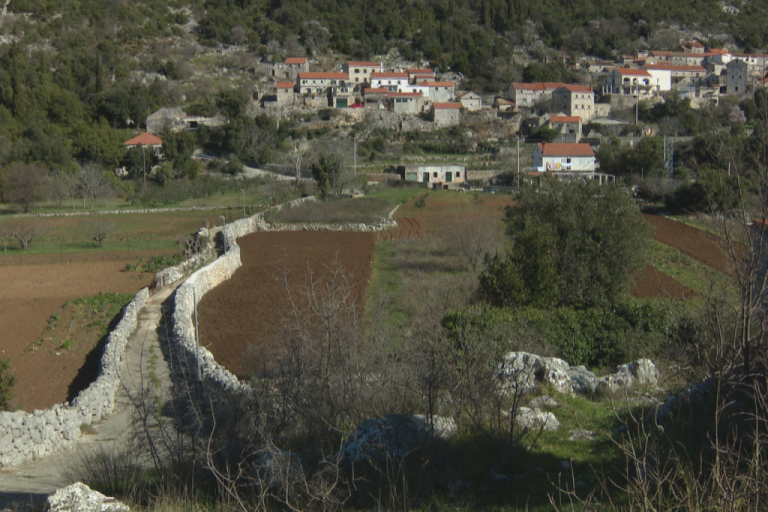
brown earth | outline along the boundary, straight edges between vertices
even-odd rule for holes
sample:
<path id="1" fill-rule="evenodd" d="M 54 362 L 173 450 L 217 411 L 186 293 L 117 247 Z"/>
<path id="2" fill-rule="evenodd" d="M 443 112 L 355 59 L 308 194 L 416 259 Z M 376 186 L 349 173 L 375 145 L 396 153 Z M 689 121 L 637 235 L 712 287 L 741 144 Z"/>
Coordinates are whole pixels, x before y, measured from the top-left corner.
<path id="1" fill-rule="evenodd" d="M 632 291 L 632 295 L 639 298 L 688 298 L 697 295 L 694 291 L 688 288 L 673 278 L 649 264 L 646 264 L 643 274 L 637 281 L 635 287 Z"/>
<path id="2" fill-rule="evenodd" d="M 264 232 L 251 234 L 237 240 L 241 248 L 242 267 L 229 279 L 207 293 L 198 305 L 200 342 L 211 351 L 218 362 L 240 377 L 246 376 L 253 368 L 248 356 L 250 345 L 257 344 L 262 347 L 269 344 L 272 336 L 281 329 L 282 322 L 289 314 L 291 310 L 284 277 L 287 271 L 287 285 L 298 297 L 301 287 L 306 286 L 308 269 L 313 272 L 314 277 L 327 282 L 328 271 L 336 258 L 349 276 L 361 304 L 371 275 L 376 234 L 370 233 L 352 232 L 303 231 L 299 232 Z"/>
<path id="3" fill-rule="evenodd" d="M 713 269 L 729 275 L 733 275 L 732 265 L 718 243 L 718 237 L 695 227 L 659 215 L 644 213 L 644 217 L 646 221 L 653 225 L 656 231 L 655 238 L 658 242 L 669 246 Z"/>
<path id="4" fill-rule="evenodd" d="M 42 409 L 67 400 L 73 391 L 73 383 L 88 384 L 93 376 L 94 368 L 89 362 L 98 361 L 100 354 L 92 353 L 89 360 L 89 351 L 60 351 L 58 356 L 54 350 L 24 351 L 28 346 L 45 334 L 46 323 L 53 313 L 59 312 L 64 302 L 76 298 L 93 296 L 100 292 L 125 293 L 134 293 L 151 283 L 153 275 L 128 272 L 122 272 L 127 261 L 95 261 L 92 253 L 88 261 L 62 265 L 56 264 L 21 265 L 0 266 L 0 358 L 10 358 L 12 371 L 18 379 L 13 392 L 15 402 L 25 410 Z"/>
<path id="5" fill-rule="evenodd" d="M 377 235 L 377 240 L 403 240 L 416 239 L 420 238 L 422 234 L 421 225 L 417 219 L 410 217 L 396 217 L 397 226 L 389 230 L 380 232 Z"/>

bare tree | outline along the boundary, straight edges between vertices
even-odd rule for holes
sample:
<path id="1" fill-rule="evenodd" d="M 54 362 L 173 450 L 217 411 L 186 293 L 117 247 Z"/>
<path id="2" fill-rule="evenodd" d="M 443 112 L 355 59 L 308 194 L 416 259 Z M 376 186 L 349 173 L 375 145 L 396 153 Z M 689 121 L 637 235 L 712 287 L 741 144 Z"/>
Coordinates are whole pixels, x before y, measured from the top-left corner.
<path id="1" fill-rule="evenodd" d="M 472 210 L 455 213 L 449 222 L 445 223 L 441 232 L 441 238 L 444 245 L 447 249 L 463 259 L 472 272 L 476 272 L 485 255 L 494 253 L 500 243 L 501 233 L 498 222 Z"/>
<path id="2" fill-rule="evenodd" d="M 85 234 L 101 247 L 103 247 L 104 243 L 108 238 L 116 229 L 116 223 L 99 219 L 87 224 L 84 228 Z"/>
<path id="3" fill-rule="evenodd" d="M 54 170 L 49 173 L 47 177 L 47 190 L 49 198 L 53 201 L 56 206 L 58 211 L 60 211 L 65 201 L 73 198 L 76 185 L 74 176 L 59 170 Z"/>
<path id="4" fill-rule="evenodd" d="M 14 238 L 20 243 L 22 250 L 26 250 L 35 241 L 46 235 L 50 230 L 49 226 L 45 225 L 42 220 L 34 218 L 29 219 L 24 218 L 15 220 L 7 225 L 6 229 L 7 237 Z"/>
<path id="5" fill-rule="evenodd" d="M 80 170 L 77 175 L 77 187 L 79 194 L 83 200 L 83 208 L 86 208 L 86 201 L 90 201 L 90 207 L 92 211 L 97 200 L 108 198 L 112 196 L 113 192 L 113 188 L 111 183 L 107 178 L 103 169 L 96 164 L 86 164 Z"/>
<path id="6" fill-rule="evenodd" d="M 293 169 L 295 180 L 295 186 L 297 189 L 301 178 L 302 166 L 305 156 L 310 149 L 310 143 L 298 142 L 290 152 L 285 157 Z"/>
<path id="7" fill-rule="evenodd" d="M 15 162 L 4 175 L 3 197 L 8 201 L 19 205 L 25 213 L 29 211 L 31 205 L 35 202 L 44 199 L 45 183 L 45 171 L 39 166 L 32 164 L 27 164 L 19 162 Z"/>

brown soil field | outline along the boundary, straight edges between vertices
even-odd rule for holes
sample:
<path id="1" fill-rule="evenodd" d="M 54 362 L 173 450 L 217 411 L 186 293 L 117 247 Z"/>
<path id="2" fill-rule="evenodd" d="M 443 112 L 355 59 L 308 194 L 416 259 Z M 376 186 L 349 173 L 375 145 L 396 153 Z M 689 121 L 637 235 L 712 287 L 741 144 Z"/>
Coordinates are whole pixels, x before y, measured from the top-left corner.
<path id="1" fill-rule="evenodd" d="M 632 295 L 639 298 L 689 298 L 697 295 L 694 291 L 688 288 L 670 276 L 660 271 L 651 265 L 646 264 L 643 274 L 637 281 L 635 287 L 632 291 Z"/>
<path id="2" fill-rule="evenodd" d="M 206 294 L 198 305 L 200 342 L 211 351 L 218 362 L 240 377 L 245 377 L 253 369 L 249 353 L 251 345 L 257 344 L 261 347 L 269 344 L 273 335 L 281 329 L 283 318 L 287 317 L 291 310 L 284 277 L 287 269 L 287 284 L 296 297 L 301 296 L 299 290 L 307 284 L 308 268 L 317 279 L 327 278 L 329 269 L 336 259 L 348 274 L 361 305 L 371 276 L 375 241 L 375 233 L 312 231 L 295 232 L 263 232 L 251 234 L 237 240 L 241 248 L 242 267 L 229 279 Z"/>
<path id="3" fill-rule="evenodd" d="M 395 219 L 397 222 L 397 226 L 389 230 L 377 233 L 377 240 L 401 240 L 416 239 L 420 238 L 422 234 L 421 225 L 417 219 L 410 217 L 399 217 Z"/>
<path id="4" fill-rule="evenodd" d="M 729 275 L 733 275 L 733 269 L 726 255 L 718 244 L 716 236 L 694 227 L 659 215 L 644 213 L 644 219 L 656 228 L 655 239 L 659 242 L 669 246 L 713 269 Z"/>
<path id="5" fill-rule="evenodd" d="M 100 354 L 97 350 L 60 351 L 58 356 L 54 350 L 24 351 L 36 340 L 44 335 L 47 323 L 52 314 L 60 311 L 64 302 L 77 298 L 94 296 L 100 292 L 135 293 L 152 282 L 153 275 L 123 272 L 126 261 L 94 261 L 90 253 L 90 260 L 67 264 L 9 265 L 0 267 L 0 335 L 0 358 L 10 358 L 12 372 L 18 378 L 12 394 L 15 402 L 26 411 L 48 407 L 72 398 L 91 381 L 98 369 Z"/>

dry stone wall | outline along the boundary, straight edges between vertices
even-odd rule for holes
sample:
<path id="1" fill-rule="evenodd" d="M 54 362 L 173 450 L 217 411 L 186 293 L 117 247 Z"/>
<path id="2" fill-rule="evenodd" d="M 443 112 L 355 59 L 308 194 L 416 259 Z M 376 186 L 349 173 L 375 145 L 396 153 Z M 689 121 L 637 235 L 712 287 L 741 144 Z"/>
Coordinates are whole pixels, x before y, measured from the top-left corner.
<path id="1" fill-rule="evenodd" d="M 215 261 L 195 272 L 176 291 L 173 318 L 173 340 L 178 350 L 178 355 L 188 374 L 195 375 L 199 364 L 202 380 L 213 384 L 224 392 L 246 392 L 250 389 L 248 385 L 239 381 L 237 377 L 215 361 L 212 353 L 202 346 L 198 347 L 195 336 L 194 313 L 196 299 L 198 303 L 207 292 L 231 277 L 242 264 L 240 256 L 240 248 L 236 241 L 240 237 L 259 231 L 341 230 L 358 231 L 378 231 L 388 229 L 397 224 L 391 220 L 398 207 L 389 212 L 388 219 L 374 224 L 354 224 L 332 225 L 310 224 L 270 224 L 265 222 L 263 213 L 229 223 L 222 230 L 223 242 L 227 251 Z M 302 202 L 315 200 L 312 196 L 280 205 L 276 209 L 288 204 L 294 205 Z"/>
<path id="2" fill-rule="evenodd" d="M 123 361 L 128 339 L 136 328 L 139 314 L 149 296 L 148 289 L 144 287 L 124 309 L 122 318 L 116 327 L 109 335 L 102 355 L 100 372 L 96 380 L 70 403 L 58 404 L 47 410 L 36 410 L 32 413 L 21 411 L 0 413 L 0 467 L 13 466 L 71 447 L 77 442 L 81 434 L 80 427 L 100 420 L 114 410 L 116 393 L 120 385 L 119 371 Z"/>

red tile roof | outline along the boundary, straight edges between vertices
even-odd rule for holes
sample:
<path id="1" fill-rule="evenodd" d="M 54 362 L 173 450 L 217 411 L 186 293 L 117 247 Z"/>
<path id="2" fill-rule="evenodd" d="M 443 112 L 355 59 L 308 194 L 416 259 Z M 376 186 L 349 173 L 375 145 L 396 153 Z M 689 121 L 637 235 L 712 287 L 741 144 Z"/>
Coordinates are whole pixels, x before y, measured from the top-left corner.
<path id="1" fill-rule="evenodd" d="M 447 82 L 430 82 L 424 81 L 417 84 L 421 86 L 432 87 L 455 87 L 455 83 L 451 81 Z"/>
<path id="2" fill-rule="evenodd" d="M 651 76 L 647 70 L 640 69 L 620 68 L 616 68 L 616 71 L 623 75 L 632 76 Z"/>
<path id="3" fill-rule="evenodd" d="M 407 68 L 406 71 L 411 74 L 429 74 L 434 75 L 434 71 L 426 68 Z"/>
<path id="4" fill-rule="evenodd" d="M 575 92 L 592 93 L 593 91 L 591 87 L 584 85 L 565 85 L 560 88 L 564 88 L 571 92 Z"/>
<path id="5" fill-rule="evenodd" d="M 656 64 L 649 64 L 644 66 L 644 69 L 649 70 L 658 70 L 681 71 L 706 72 L 705 68 L 698 66 L 694 66 L 676 65 L 665 63 L 658 63 Z"/>
<path id="6" fill-rule="evenodd" d="M 365 88 L 363 92 L 365 93 L 363 94 L 386 94 L 389 92 L 387 88 Z"/>
<path id="7" fill-rule="evenodd" d="M 462 109 L 463 105 L 460 103 L 445 103 L 435 102 L 437 103 L 433 103 L 433 108 L 436 109 Z"/>
<path id="8" fill-rule="evenodd" d="M 559 83 L 546 82 L 542 83 L 513 83 L 512 85 L 515 89 L 520 90 L 528 90 L 537 91 L 552 90 L 556 89 L 567 84 Z"/>
<path id="9" fill-rule="evenodd" d="M 550 123 L 576 123 L 580 122 L 580 117 L 576 116 L 554 116 L 550 119 Z"/>
<path id="10" fill-rule="evenodd" d="M 284 63 L 290 65 L 299 65 L 304 64 L 307 62 L 307 58 L 301 57 L 290 57 L 285 59 Z"/>
<path id="11" fill-rule="evenodd" d="M 374 62 L 352 61 L 347 61 L 346 64 L 351 67 L 376 67 L 380 68 L 382 63 Z"/>
<path id="12" fill-rule="evenodd" d="M 140 144 L 145 145 L 161 145 L 163 142 L 161 138 L 147 132 L 145 132 L 125 142 L 124 141 L 124 146 L 136 146 Z"/>
<path id="13" fill-rule="evenodd" d="M 594 157 L 595 155 L 590 145 L 585 143 L 538 143 L 537 145 L 544 156 L 553 157 Z"/>
<path id="14" fill-rule="evenodd" d="M 688 44 L 688 46 L 692 48 L 704 48 L 704 46 L 701 42 L 697 41 L 693 41 Z"/>
<path id="15" fill-rule="evenodd" d="M 350 76 L 346 73 L 336 72 L 300 72 L 298 75 L 300 79 L 333 79 L 348 80 Z"/>
<path id="16" fill-rule="evenodd" d="M 279 89 L 290 89 L 294 88 L 294 84 L 291 82 L 278 82 L 275 86 Z"/>
<path id="17" fill-rule="evenodd" d="M 385 72 L 377 73 L 375 72 L 371 74 L 371 79 L 385 79 L 390 78 L 407 79 L 409 74 L 402 72 Z"/>
<path id="18" fill-rule="evenodd" d="M 422 93 L 420 92 L 391 92 L 386 95 L 389 97 L 422 97 Z"/>

